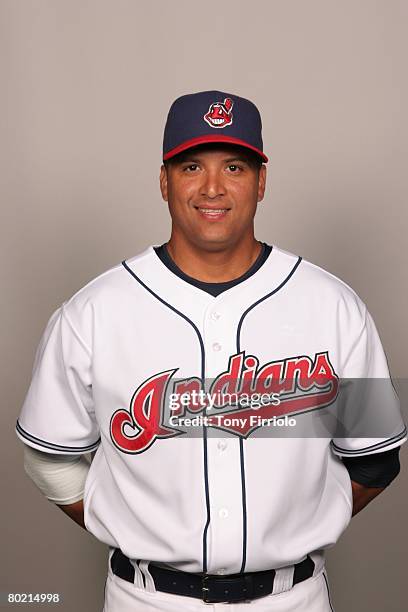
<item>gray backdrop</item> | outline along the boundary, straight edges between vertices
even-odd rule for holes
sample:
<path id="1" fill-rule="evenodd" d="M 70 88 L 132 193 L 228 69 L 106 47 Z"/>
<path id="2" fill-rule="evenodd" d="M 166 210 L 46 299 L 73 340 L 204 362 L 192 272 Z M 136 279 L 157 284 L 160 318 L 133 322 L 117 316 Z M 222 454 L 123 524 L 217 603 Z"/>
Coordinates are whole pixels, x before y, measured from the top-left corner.
<path id="1" fill-rule="evenodd" d="M 2 298 L 1 302 L 3 407 L 1 411 L 2 542 L 0 590 L 61 592 L 65 602 L 59 610 L 97 611 L 101 609 L 106 565 L 105 548 L 46 501 L 22 472 L 22 446 L 12 431 L 29 383 L 35 348 L 51 312 L 91 278 L 152 244 L 159 244 L 169 237 L 169 216 L 158 187 L 162 132 L 168 108 L 175 97 L 187 92 L 218 88 L 254 99 L 263 115 L 265 150 L 269 156 L 267 193 L 257 215 L 257 237 L 301 255 L 341 277 L 359 293 L 375 319 L 395 377 L 407 377 L 407 256 L 403 246 L 407 231 L 406 196 L 407 123 L 406 36 L 408 5 L 402 0 L 260 0 L 256 2 L 205 3 L 129 0 L 4 0 L 0 2 L 1 127 L 0 152 Z M 353 520 L 350 527 L 327 557 L 336 612 L 397 612 L 408 608 L 406 584 L 407 448 L 402 448 L 402 474 L 384 494 Z"/>

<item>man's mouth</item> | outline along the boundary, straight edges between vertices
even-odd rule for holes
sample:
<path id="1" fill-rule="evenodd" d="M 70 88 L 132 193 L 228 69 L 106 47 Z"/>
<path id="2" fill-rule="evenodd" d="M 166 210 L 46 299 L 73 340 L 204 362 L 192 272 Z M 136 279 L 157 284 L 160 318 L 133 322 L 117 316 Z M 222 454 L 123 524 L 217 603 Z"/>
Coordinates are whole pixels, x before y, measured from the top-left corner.
<path id="1" fill-rule="evenodd" d="M 195 206 L 196 210 L 198 210 L 201 215 L 208 219 L 215 220 L 221 219 L 225 217 L 227 213 L 230 209 L 228 208 L 215 208 L 201 207 Z"/>

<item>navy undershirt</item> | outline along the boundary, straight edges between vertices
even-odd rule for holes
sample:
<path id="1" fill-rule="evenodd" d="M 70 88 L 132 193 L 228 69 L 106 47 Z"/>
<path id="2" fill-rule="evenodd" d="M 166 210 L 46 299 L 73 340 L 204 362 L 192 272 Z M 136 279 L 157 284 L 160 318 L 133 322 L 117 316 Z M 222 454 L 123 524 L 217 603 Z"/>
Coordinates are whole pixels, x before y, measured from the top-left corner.
<path id="1" fill-rule="evenodd" d="M 391 450 L 361 457 L 342 457 L 343 462 L 349 473 L 351 480 L 369 487 L 387 487 L 400 471 L 399 453 L 400 447 Z M 201 281 L 184 273 L 176 264 L 169 254 L 165 243 L 153 248 L 164 265 L 181 279 L 216 297 L 224 291 L 246 280 L 258 271 L 268 258 L 272 250 L 272 246 L 262 242 L 262 249 L 256 260 L 244 274 L 233 280 L 215 283 Z"/>
<path id="2" fill-rule="evenodd" d="M 342 460 L 349 473 L 351 480 L 369 487 L 385 487 L 389 485 L 399 473 L 400 469 L 399 455 L 400 447 L 398 447 L 390 450 L 360 457 L 343 457 Z"/>
<path id="3" fill-rule="evenodd" d="M 264 264 L 272 250 L 272 246 L 262 242 L 262 247 L 261 251 L 254 263 L 251 266 L 244 274 L 237 278 L 229 281 L 219 282 L 207 282 L 201 281 L 184 273 L 175 263 L 169 254 L 165 243 L 157 247 L 153 247 L 161 261 L 175 274 L 187 282 L 209 293 L 215 297 L 222 293 L 224 291 L 246 280 L 256 272 Z"/>

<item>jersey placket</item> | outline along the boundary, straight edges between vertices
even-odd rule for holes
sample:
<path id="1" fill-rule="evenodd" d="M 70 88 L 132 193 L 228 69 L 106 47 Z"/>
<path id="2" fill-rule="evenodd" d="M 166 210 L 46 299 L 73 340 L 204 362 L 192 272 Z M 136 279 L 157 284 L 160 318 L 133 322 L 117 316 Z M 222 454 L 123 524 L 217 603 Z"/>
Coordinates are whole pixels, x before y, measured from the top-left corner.
<path id="1" fill-rule="evenodd" d="M 207 467 L 210 521 L 204 544 L 206 548 L 207 572 L 221 575 L 239 572 L 242 564 L 244 537 L 243 482 L 242 477 L 240 439 L 215 427 L 208 427 L 207 432 Z M 236 335 L 237 323 L 221 294 L 205 310 L 203 318 L 203 337 L 205 349 L 205 380 L 207 393 L 215 378 L 228 368 L 229 357 L 236 352 Z M 207 408 L 206 415 L 216 419 L 217 408 Z"/>

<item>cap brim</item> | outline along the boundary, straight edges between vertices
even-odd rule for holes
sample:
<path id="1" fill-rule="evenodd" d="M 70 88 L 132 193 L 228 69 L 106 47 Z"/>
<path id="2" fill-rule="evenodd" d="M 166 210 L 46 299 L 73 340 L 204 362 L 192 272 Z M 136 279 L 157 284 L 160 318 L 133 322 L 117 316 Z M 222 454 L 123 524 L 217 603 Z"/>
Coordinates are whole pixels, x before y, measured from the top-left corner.
<path id="1" fill-rule="evenodd" d="M 263 162 L 268 162 L 267 156 L 260 150 L 245 142 L 237 138 L 219 135 L 209 135 L 192 139 L 184 142 L 166 153 L 163 157 L 163 161 L 168 160 L 182 152 L 199 145 L 210 143 L 222 143 L 238 145 L 253 151 L 254 152 L 259 155 Z"/>

